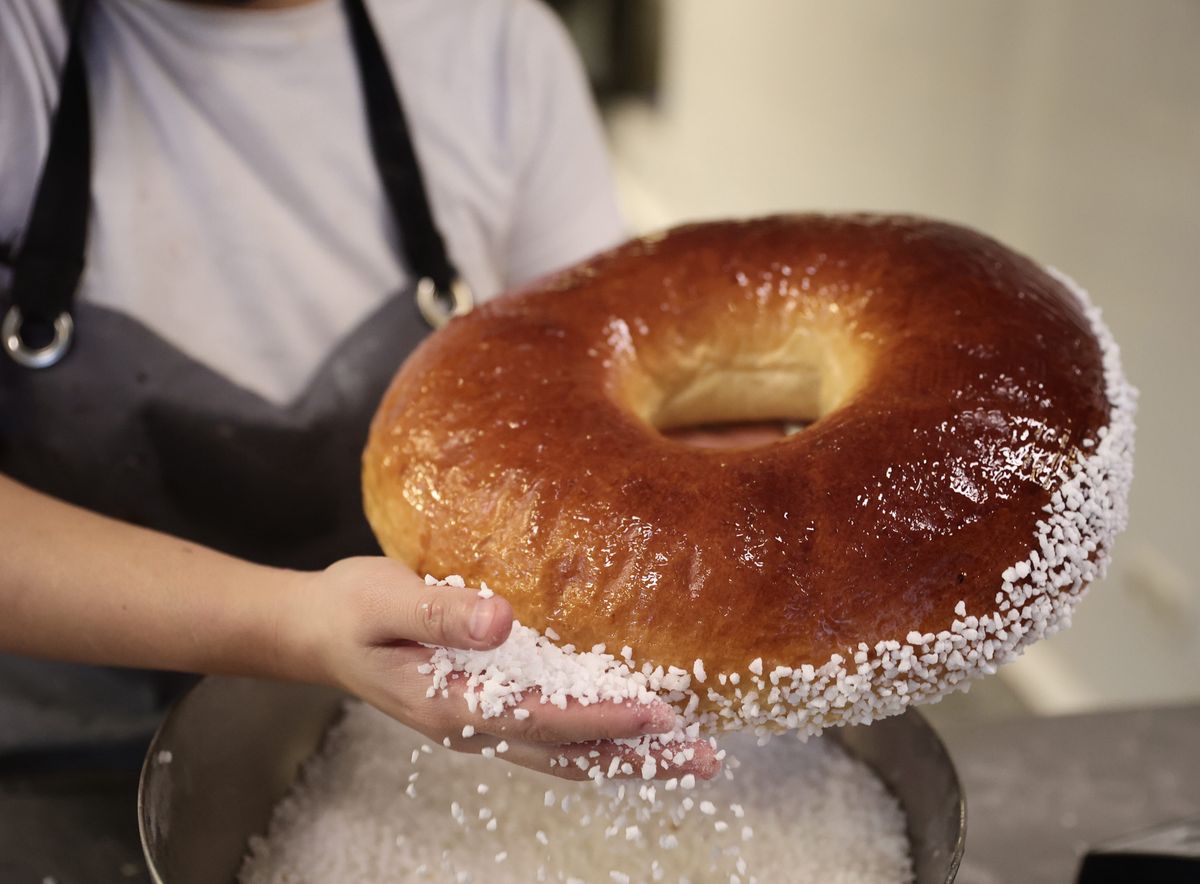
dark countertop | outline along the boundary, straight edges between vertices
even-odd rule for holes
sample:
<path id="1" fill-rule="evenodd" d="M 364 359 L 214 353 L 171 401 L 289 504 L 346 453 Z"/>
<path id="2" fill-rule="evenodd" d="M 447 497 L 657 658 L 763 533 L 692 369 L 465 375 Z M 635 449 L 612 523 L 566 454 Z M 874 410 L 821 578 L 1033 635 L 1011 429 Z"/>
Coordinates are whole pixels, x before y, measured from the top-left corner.
<path id="1" fill-rule="evenodd" d="M 1062 884 L 1073 881 L 1081 857 L 1087 846 L 1170 820 L 1200 814 L 1200 705 L 1052 718 L 1025 717 L 983 724 L 957 724 L 939 728 L 958 768 L 968 800 L 968 841 L 959 884 Z M 18 773 L 0 770 L 0 882 L 40 884 L 49 877 L 57 884 L 130 884 L 149 881 L 138 843 L 135 771 Z"/>

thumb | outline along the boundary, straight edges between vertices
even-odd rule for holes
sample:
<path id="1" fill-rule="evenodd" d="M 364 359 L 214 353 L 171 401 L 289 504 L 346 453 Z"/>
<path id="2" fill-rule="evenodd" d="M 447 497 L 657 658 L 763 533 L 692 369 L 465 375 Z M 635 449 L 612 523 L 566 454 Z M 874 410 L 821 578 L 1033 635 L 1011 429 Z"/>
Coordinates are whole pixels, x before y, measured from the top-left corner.
<path id="1" fill-rule="evenodd" d="M 426 644 L 477 650 L 491 649 L 501 644 L 512 630 L 513 611 L 508 601 L 496 596 L 482 598 L 475 589 L 429 586 L 423 585 L 406 590 L 395 601 L 390 625 L 398 632 L 397 637 Z"/>

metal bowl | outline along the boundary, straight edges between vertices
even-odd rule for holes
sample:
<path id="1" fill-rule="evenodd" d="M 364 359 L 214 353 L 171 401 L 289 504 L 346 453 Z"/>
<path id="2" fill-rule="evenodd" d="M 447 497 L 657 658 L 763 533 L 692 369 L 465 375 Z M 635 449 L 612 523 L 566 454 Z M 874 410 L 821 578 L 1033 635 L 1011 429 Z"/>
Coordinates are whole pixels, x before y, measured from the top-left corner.
<path id="1" fill-rule="evenodd" d="M 301 764 L 317 750 L 327 729 L 339 716 L 344 695 L 325 688 L 245 679 L 206 678 L 176 704 L 153 739 L 141 772 L 138 807 L 142 843 L 152 879 L 159 884 L 232 884 L 253 835 L 264 833 L 273 807 L 289 789 Z M 965 801 L 953 766 L 938 736 L 916 711 L 866 727 L 840 728 L 828 734 L 874 770 L 900 800 L 906 812 L 918 884 L 943 884 L 954 881 L 962 855 L 966 832 Z"/>

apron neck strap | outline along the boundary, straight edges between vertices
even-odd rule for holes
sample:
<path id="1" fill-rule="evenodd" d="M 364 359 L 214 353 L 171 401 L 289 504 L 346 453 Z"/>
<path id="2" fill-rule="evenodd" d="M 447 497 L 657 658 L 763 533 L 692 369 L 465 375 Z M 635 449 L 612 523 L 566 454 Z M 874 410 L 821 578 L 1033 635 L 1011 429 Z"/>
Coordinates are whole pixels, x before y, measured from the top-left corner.
<path id="1" fill-rule="evenodd" d="M 64 0 L 60 3 L 67 28 L 68 46 L 60 81 L 59 100 L 51 125 L 49 145 L 21 245 L 13 260 L 10 293 L 11 305 L 0 323 L 0 344 L 17 363 L 36 369 L 57 363 L 69 346 L 73 331 L 70 308 L 84 268 L 90 201 L 91 167 L 91 119 L 81 37 L 87 0 Z"/>
<path id="2" fill-rule="evenodd" d="M 13 259 L 8 309 L 0 323 L 0 344 L 11 359 L 28 368 L 43 368 L 57 363 L 68 350 L 73 335 L 72 306 L 84 268 L 91 195 L 92 126 L 84 54 L 85 11 L 90 0 L 60 0 L 68 36 L 68 46 L 61 76 L 59 100 L 51 126 L 49 145 L 21 244 Z M 372 154 L 389 206 L 398 225 L 403 258 L 417 280 L 415 294 L 423 316 L 435 327 L 471 309 L 471 293 L 454 268 L 435 222 L 397 88 L 363 0 L 341 0 L 349 24 L 369 126 Z"/>
<path id="3" fill-rule="evenodd" d="M 472 305 L 471 293 L 450 261 L 441 235 L 433 217 L 422 172 L 413 147 L 408 121 L 384 52 L 363 0 L 343 0 L 355 53 L 368 121 L 372 153 L 388 202 L 398 225 L 402 247 L 409 267 L 417 277 L 415 292 L 422 314 L 436 328 L 454 316 L 468 312 Z"/>

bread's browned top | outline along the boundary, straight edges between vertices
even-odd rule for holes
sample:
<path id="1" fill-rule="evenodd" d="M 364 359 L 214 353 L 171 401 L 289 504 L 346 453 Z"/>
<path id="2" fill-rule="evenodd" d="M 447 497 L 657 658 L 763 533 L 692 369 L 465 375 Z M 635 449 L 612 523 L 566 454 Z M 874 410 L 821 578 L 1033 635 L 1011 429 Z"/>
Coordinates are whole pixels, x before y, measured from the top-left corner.
<path id="1" fill-rule="evenodd" d="M 683 666 L 703 657 L 709 672 L 740 670 L 755 656 L 789 665 L 818 664 L 863 642 L 945 629 L 959 600 L 976 613 L 992 611 L 1004 569 L 1027 556 L 1053 487 L 1109 417 L 1100 348 L 1074 296 L 1033 262 L 971 230 L 914 218 L 795 216 L 688 226 L 662 237 L 632 242 L 525 291 L 500 297 L 430 337 L 405 363 L 378 412 L 364 459 L 367 511 L 383 546 L 422 573 L 460 574 L 470 583 L 486 582 L 511 600 L 521 621 L 580 645 L 632 646 L 639 660 Z M 739 417 L 814 417 L 756 412 L 752 399 L 776 379 L 754 371 L 757 358 L 783 352 L 825 352 L 825 374 L 847 365 L 844 399 L 796 436 L 753 449 L 700 449 L 666 438 L 647 422 L 647 414 L 667 414 L 664 396 L 712 363 L 730 371 L 725 397 L 751 403 Z"/>

